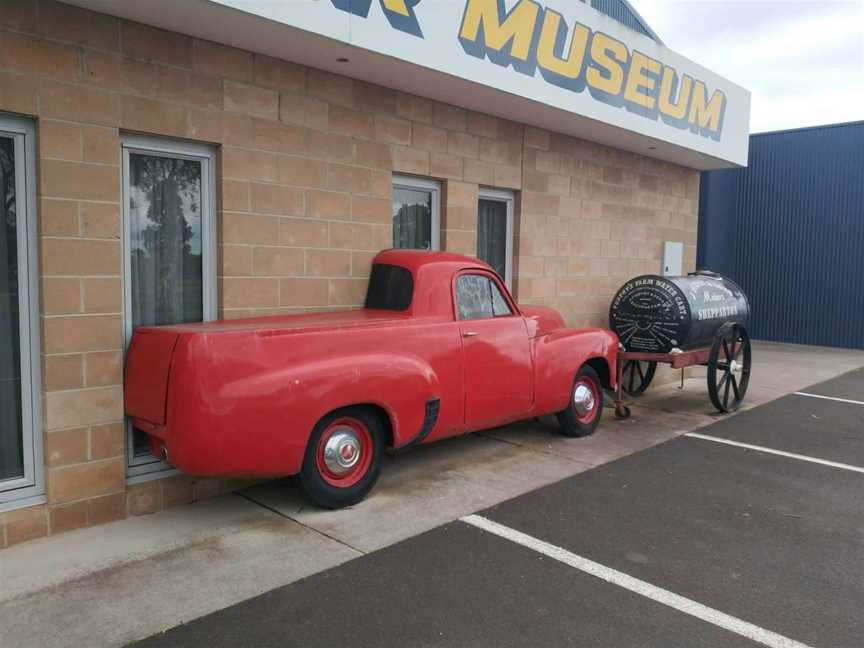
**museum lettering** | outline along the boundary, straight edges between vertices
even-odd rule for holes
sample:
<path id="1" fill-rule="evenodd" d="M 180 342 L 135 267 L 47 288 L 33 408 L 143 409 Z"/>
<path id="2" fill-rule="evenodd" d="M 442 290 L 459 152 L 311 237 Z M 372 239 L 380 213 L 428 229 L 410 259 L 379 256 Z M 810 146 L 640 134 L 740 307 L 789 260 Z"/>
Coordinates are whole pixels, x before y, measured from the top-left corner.
<path id="1" fill-rule="evenodd" d="M 720 141 L 727 101 L 725 94 L 719 89 L 710 94 L 705 82 L 677 71 L 674 67 L 660 62 L 606 34 L 575 22 L 571 29 L 561 14 L 532 0 L 521 0 L 507 13 L 501 0 L 467 0 L 459 36 L 463 49 L 470 55 L 488 59 L 494 63 L 533 77 L 537 68 L 548 83 L 576 92 L 588 91 L 594 99 L 653 120 L 660 119 L 668 125 Z"/>

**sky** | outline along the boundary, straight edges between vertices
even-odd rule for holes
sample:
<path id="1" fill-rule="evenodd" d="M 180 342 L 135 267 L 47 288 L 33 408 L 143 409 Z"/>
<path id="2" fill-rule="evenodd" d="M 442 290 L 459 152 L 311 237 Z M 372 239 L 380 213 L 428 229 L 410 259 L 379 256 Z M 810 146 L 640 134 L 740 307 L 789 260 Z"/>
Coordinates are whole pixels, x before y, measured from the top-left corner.
<path id="1" fill-rule="evenodd" d="M 668 47 L 745 88 L 752 93 L 751 129 L 753 133 L 841 122 L 864 120 L 864 0 L 629 0 Z"/>

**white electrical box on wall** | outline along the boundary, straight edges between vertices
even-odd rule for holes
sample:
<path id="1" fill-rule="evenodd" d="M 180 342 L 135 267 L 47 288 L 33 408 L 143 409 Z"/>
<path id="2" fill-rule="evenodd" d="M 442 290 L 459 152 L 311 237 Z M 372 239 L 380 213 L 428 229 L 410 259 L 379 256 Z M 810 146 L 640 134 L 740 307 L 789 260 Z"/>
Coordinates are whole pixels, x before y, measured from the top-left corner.
<path id="1" fill-rule="evenodd" d="M 684 247 L 682 242 L 676 242 L 668 241 L 664 243 L 663 267 L 662 272 L 663 276 L 681 276 L 683 273 L 683 249 Z"/>

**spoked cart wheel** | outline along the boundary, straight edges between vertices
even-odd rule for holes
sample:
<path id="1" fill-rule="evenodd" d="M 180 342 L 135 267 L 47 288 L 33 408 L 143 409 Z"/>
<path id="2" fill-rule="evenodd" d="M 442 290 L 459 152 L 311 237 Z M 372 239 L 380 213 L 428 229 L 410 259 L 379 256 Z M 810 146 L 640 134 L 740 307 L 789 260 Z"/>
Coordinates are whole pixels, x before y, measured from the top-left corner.
<path id="1" fill-rule="evenodd" d="M 718 411 L 725 413 L 735 411 L 743 402 L 749 383 L 752 355 L 749 335 L 744 327 L 737 323 L 726 322 L 719 330 L 715 336 L 711 349 L 708 364 L 707 380 L 709 395 L 712 403 Z"/>
<path id="2" fill-rule="evenodd" d="M 648 362 L 636 360 L 627 360 L 624 364 L 621 377 L 623 390 L 628 396 L 635 397 L 642 395 L 651 383 L 657 367 L 657 362 Z"/>

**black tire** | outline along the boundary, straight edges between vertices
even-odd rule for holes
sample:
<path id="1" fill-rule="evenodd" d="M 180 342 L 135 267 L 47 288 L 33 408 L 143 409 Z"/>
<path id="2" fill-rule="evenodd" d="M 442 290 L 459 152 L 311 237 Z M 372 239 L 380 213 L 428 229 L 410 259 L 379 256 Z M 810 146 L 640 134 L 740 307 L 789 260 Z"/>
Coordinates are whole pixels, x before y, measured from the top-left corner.
<path id="1" fill-rule="evenodd" d="M 308 498 L 320 507 L 331 509 L 338 509 L 356 504 L 363 500 L 373 488 L 380 474 L 385 443 L 385 433 L 379 415 L 371 409 L 364 407 L 349 407 L 330 413 L 318 422 L 312 432 L 305 452 L 303 464 L 298 479 L 301 489 Z M 327 445 L 327 440 L 338 436 L 344 440 L 354 434 L 358 441 L 355 449 L 359 456 L 357 463 L 361 466 L 345 477 L 329 472 L 323 452 Z M 362 429 L 368 430 L 368 437 Z M 322 439 L 326 433 L 327 439 Z"/>
<path id="2" fill-rule="evenodd" d="M 586 437 L 594 433 L 600 422 L 602 416 L 604 396 L 601 382 L 598 375 L 593 368 L 588 365 L 583 365 L 575 376 L 568 403 L 568 408 L 556 414 L 562 435 L 570 437 Z M 574 401 L 577 388 L 582 385 L 591 390 L 593 398 L 593 405 L 588 413 L 580 414 Z"/>
<path id="3" fill-rule="evenodd" d="M 629 407 L 625 405 L 622 405 L 615 408 L 615 418 L 618 420 L 625 420 L 629 419 L 631 415 L 631 411 Z"/>

